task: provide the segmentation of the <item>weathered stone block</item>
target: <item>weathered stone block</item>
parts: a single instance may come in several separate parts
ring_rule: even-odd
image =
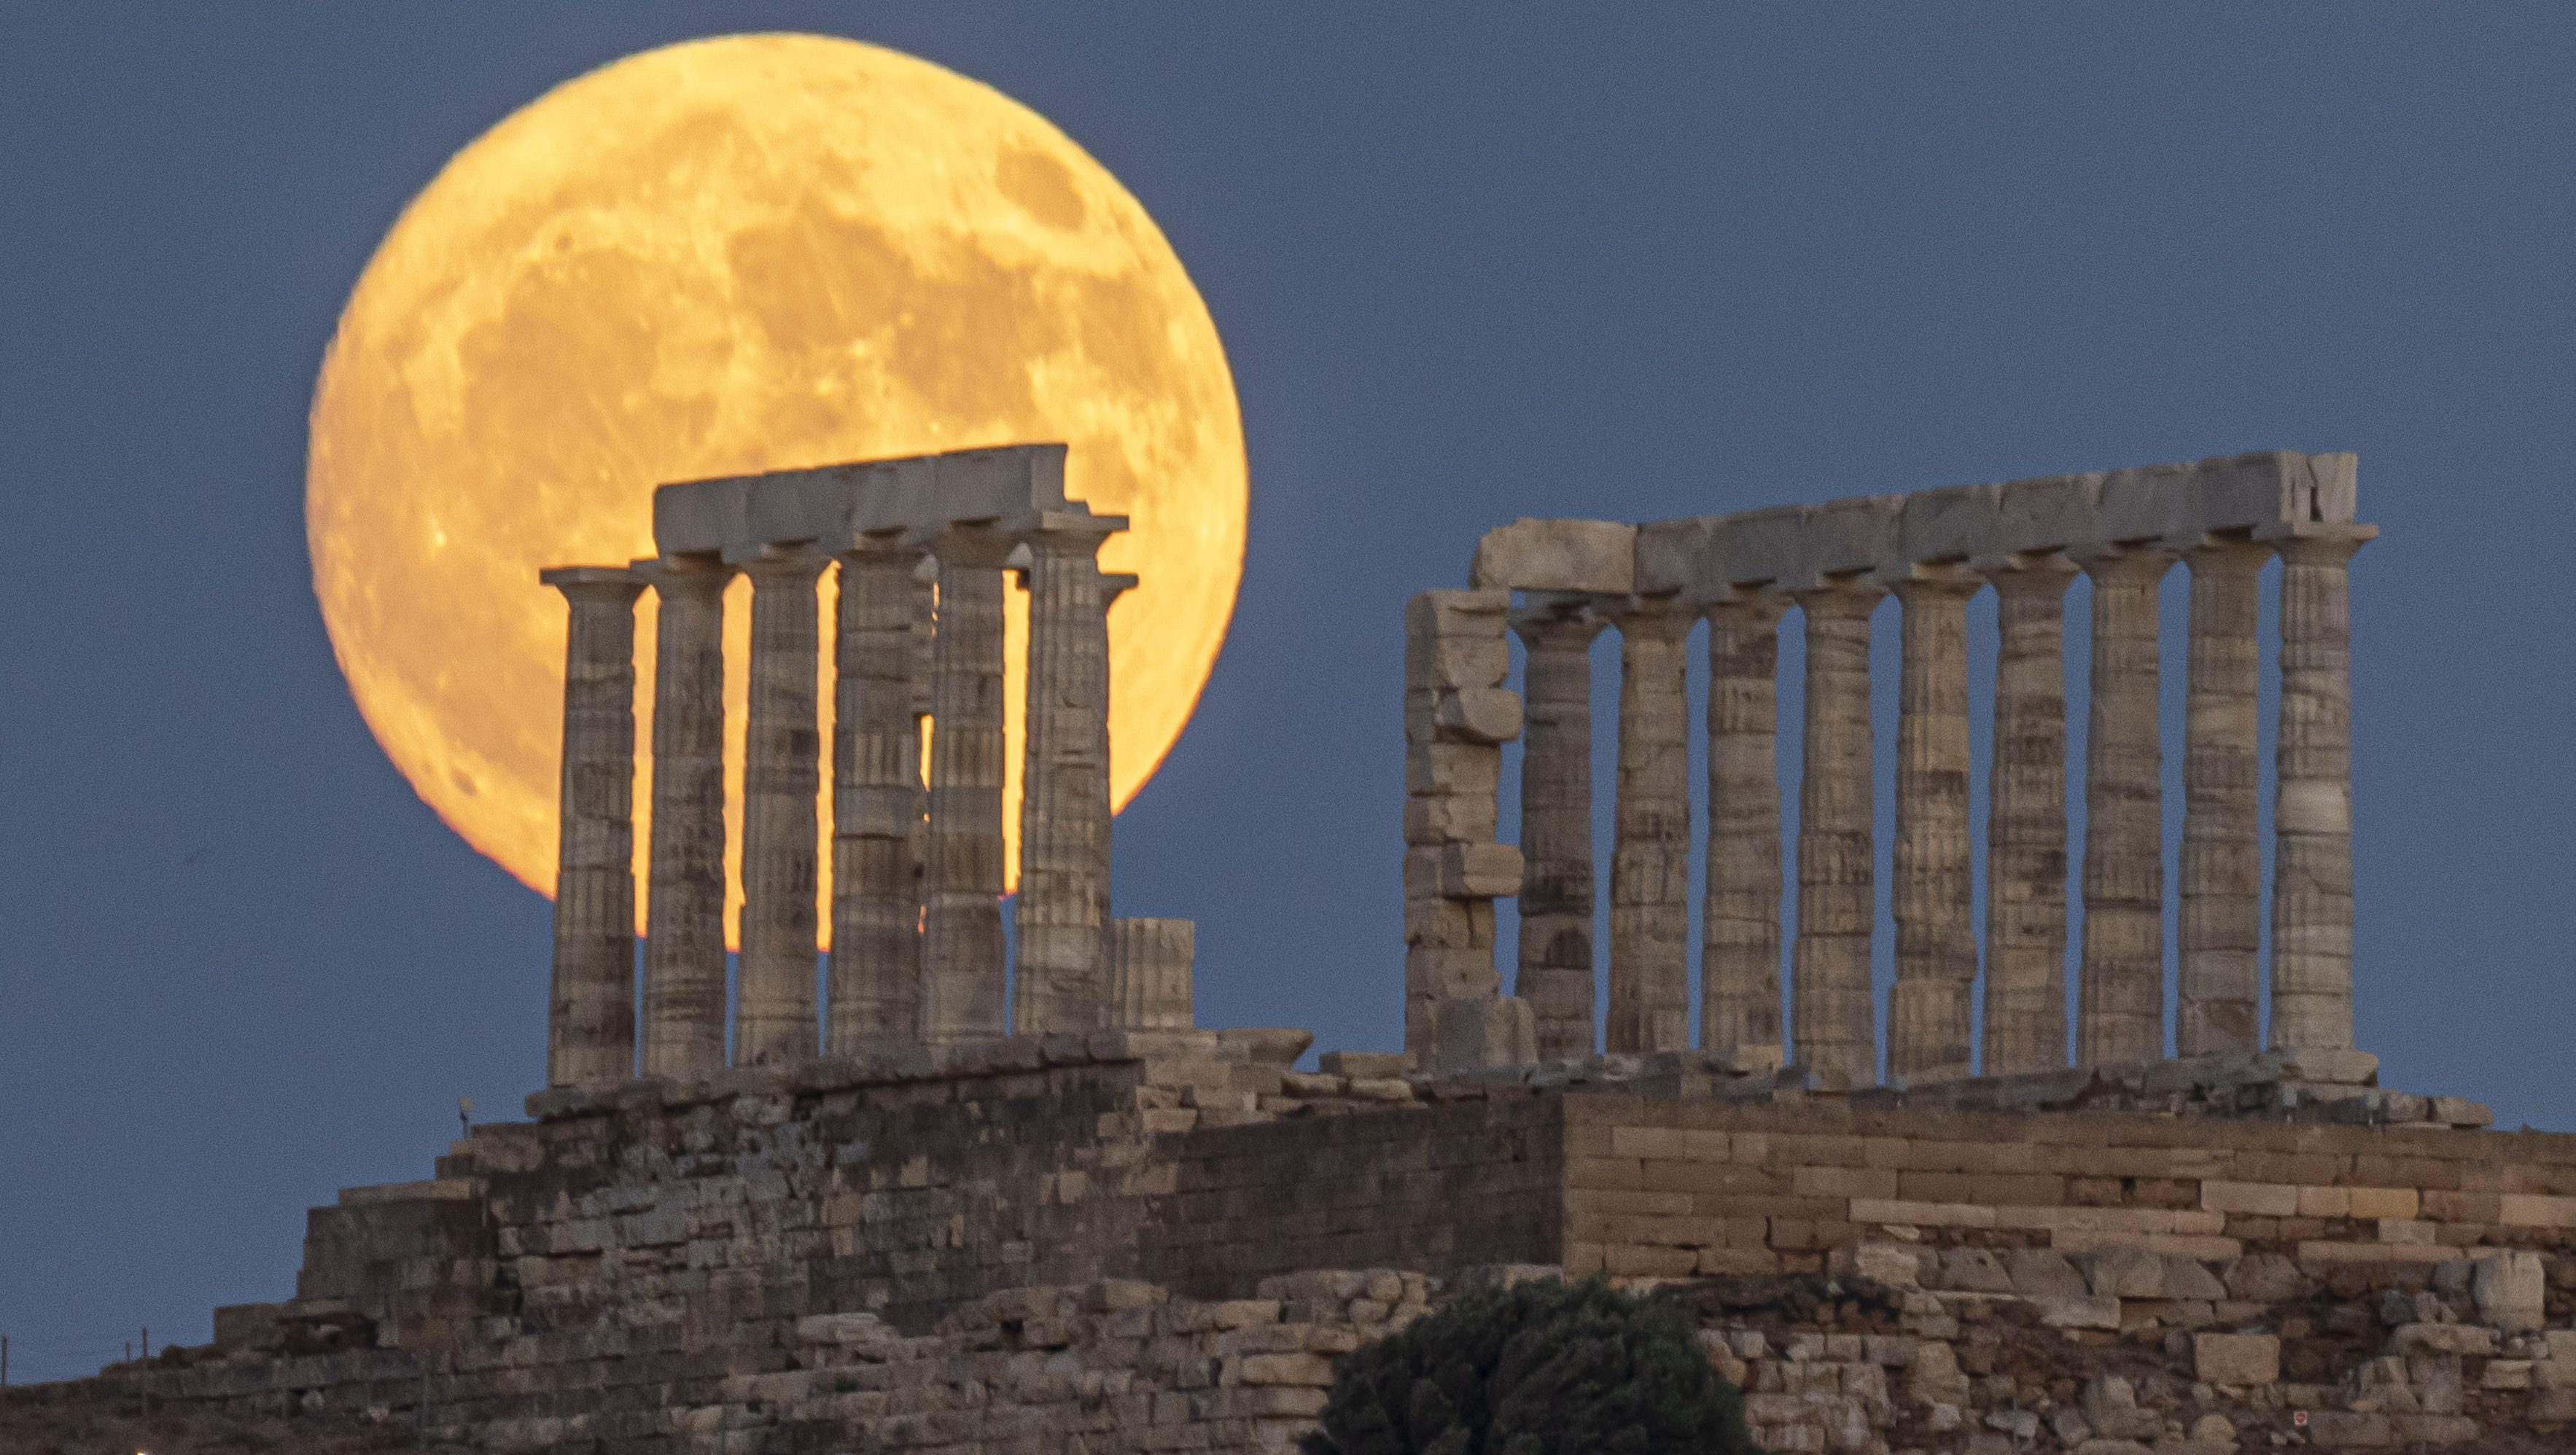
[[[1528,1003],[1515,997],[1491,996],[1445,999],[1438,1005],[1436,1027],[1437,1067],[1448,1074],[1532,1065],[1537,1060],[1535,1023]]]
[[[1451,741],[1491,745],[1513,740],[1520,735],[1524,719],[1520,694],[1502,687],[1444,689],[1437,695],[1434,716],[1435,729],[1440,738]]]
[[[2473,1264],[2472,1293],[2481,1321],[2507,1334],[2539,1330],[2545,1321],[2546,1271],[2542,1257],[2537,1253],[2515,1250],[2502,1250],[2477,1257]]]
[[[2264,1386],[2277,1382],[2280,1374],[2280,1342],[2277,1336],[2264,1334],[2199,1333],[2193,1336],[2194,1367],[2197,1379],[2215,1385],[2238,1387]]]
[[[1471,578],[1478,588],[1623,595],[1635,590],[1636,527],[1622,523],[1590,520],[1523,518],[1487,532],[1475,549]]]
[[[1440,870],[1440,894],[1450,898],[1499,898],[1515,896],[1520,892],[1524,865],[1518,847],[1502,844],[1453,844],[1443,846]]]

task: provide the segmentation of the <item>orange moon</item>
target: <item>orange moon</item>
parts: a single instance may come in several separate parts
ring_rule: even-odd
[[[1122,807],[1150,776],[1186,724],[1221,644],[1241,577],[1248,489],[1237,397],[1212,319],[1169,244],[1133,195],[1059,129],[998,91],[916,58],[845,39],[779,33],[692,41],[628,57],[556,87],[461,150],[407,207],[362,272],[325,356],[312,409],[306,509],[315,588],[338,662],[370,730],[417,792],[470,845],[543,894],[554,888],[565,606],[535,573],[555,564],[616,564],[651,554],[650,493],[657,483],[1025,441],[1068,442],[1067,494],[1133,522],[1102,551],[1103,569],[1141,577],[1110,613],[1112,800]],[[749,591],[738,579],[727,603],[729,816],[737,868]],[[1016,866],[1026,598],[1009,599],[1007,852]],[[648,830],[653,598],[638,603],[638,922]],[[826,629],[822,713],[831,713]]]

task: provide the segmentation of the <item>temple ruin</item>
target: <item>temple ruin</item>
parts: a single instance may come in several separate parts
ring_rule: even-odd
[[[2182,1058],[2288,1054],[2319,1083],[2368,1083],[2376,1060],[2353,1049],[2347,561],[2376,529],[2357,521],[2354,456],[2269,453],[1646,523],[1519,519],[1477,544],[1468,589],[1424,591],[1407,608],[1406,1051],[1457,1071],[1557,1059],[1690,1049],[1688,634],[1707,621],[1707,801],[1698,1048],[1739,1072],[1792,1065],[1858,1087],[1878,1080],[1870,653],[1872,611],[1892,593],[1901,621],[1892,890],[1895,980],[1884,1029],[1889,1084],[1908,1087],[1961,1079],[2162,1060],[2169,1016]],[[2166,1005],[2157,591],[2177,562],[2190,573],[2178,1003]],[[2067,1038],[2067,748],[2062,596],[2079,571],[2093,583],[2075,1033]],[[1595,1029],[1590,643],[1610,628],[1621,644],[1605,1025]],[[2282,559],[2269,1029],[2258,1025],[2263,869],[2258,830],[2258,575],[2273,555]],[[1991,584],[1999,618],[1982,945],[1972,911],[1967,600]],[[1779,623],[1793,605],[1804,620],[1805,674],[1787,1027],[1782,1024],[1782,806],[1775,751]],[[1497,842],[1501,746],[1523,727],[1518,844]],[[1493,900],[1518,896],[1517,995],[1498,997]],[[1525,648],[1520,692],[1509,689],[1507,631]]]
[[[1188,925],[1110,918],[1107,609],[1136,578],[1100,572],[1098,548],[1127,524],[1063,496],[1064,446],[1040,443],[663,485],[653,497],[655,557],[622,566],[565,566],[541,573],[569,606],[547,1081],[557,1088],[797,1063],[910,1043],[947,1044],[1005,1034],[1003,604],[1007,574],[1018,574],[1030,598],[1020,872],[1007,1028],[1023,1034],[1190,1024]],[[752,581],[738,960],[727,1058],[723,593],[737,572]],[[648,588],[658,599],[647,918],[638,1034],[632,814],[635,735],[634,605]],[[818,691],[820,582],[835,572],[834,682]],[[818,874],[832,886],[825,1007],[816,1000]],[[833,823],[829,865],[816,858],[827,698]]]

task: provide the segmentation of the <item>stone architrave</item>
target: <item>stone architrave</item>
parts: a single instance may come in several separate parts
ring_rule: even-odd
[[[793,550],[755,559],[743,565],[753,584],[748,701],[744,756],[744,835],[735,1036],[735,1065],[785,1065],[815,1059],[819,1050],[816,998],[820,737],[817,671],[820,644],[817,581],[829,558]]]
[[[1105,1025],[1110,945],[1110,845],[1108,600],[1096,556],[1106,536],[1124,527],[1124,518],[1049,514],[1026,538],[1029,603],[1028,686],[1016,924],[1015,1034],[1083,1032]]]
[[[827,1051],[844,1057],[873,1042],[910,1041],[919,1030],[921,968],[918,847],[924,808],[920,742],[913,701],[913,624],[919,551],[888,542],[884,549],[848,552],[840,557],[836,611],[833,883]]]
[[[2181,1056],[2249,1054],[2261,1049],[2259,1014],[2262,868],[2258,816],[2259,586],[2270,546],[2216,537],[2185,550],[2190,580],[2188,688],[2184,766],[2186,805],[2179,869],[2179,963],[2176,1045]]]
[[[1518,903],[1520,917],[1515,994],[1530,1007],[1537,1058],[1548,1060],[1588,1056],[1595,1050],[1594,883],[1592,832],[1590,645],[1607,622],[1580,597],[1538,601],[1512,614],[1511,625],[1524,644],[1525,739],[1522,759],[1520,849],[1526,866]]]
[[[1875,919],[1872,754],[1869,666],[1870,617],[1885,588],[1873,581],[1854,577],[1795,593],[1805,619],[1806,671],[1798,868],[1798,910],[1791,985],[1793,1060],[1800,1066],[1867,1084],[1875,1079],[1877,1058],[1870,958]]]
[[[1973,867],[1969,813],[1970,756],[1965,603],[1983,584],[1963,568],[1917,567],[1914,574],[1891,583],[1903,611],[1892,894],[1895,930],[1895,977],[1889,1008],[1888,1070],[1912,1082],[1964,1079],[1972,1072],[1974,991],[1978,960],[1973,913]]]
[[[2163,891],[2159,703],[2159,584],[2175,557],[2158,547],[2105,547],[2086,552],[2081,562],[2093,582],[2092,643],[2086,794],[2087,821],[2082,872],[2084,914],[2079,980],[2076,1062],[2086,1065],[2154,1061],[2164,1055]]]
[[[2067,740],[2063,642],[2064,594],[2077,569],[2061,555],[2040,553],[2006,560],[1987,571],[1998,594],[1999,647],[1996,674],[1988,825],[1983,1074],[1993,1076],[2062,1069],[2066,1066],[2067,822],[2065,811]]]
[[[1004,563],[1017,542],[1010,534],[987,526],[959,525],[940,531],[928,543],[939,561],[937,622],[933,653],[933,695],[925,891],[921,1034],[933,1044],[1000,1036],[1005,1032],[1005,946],[999,902],[1004,884],[1002,800],[1004,787],[1003,632]]]
[[[2367,525],[2281,539],[2281,690],[2276,745],[2275,844],[2272,913],[2272,1048],[2284,1050],[2347,1050],[2353,1047],[2349,559],[2376,531]]]
[[[1612,1053],[1638,1053],[1689,1048],[1688,864],[1691,826],[1686,641],[1697,614],[1669,598],[1631,598],[1607,613],[1621,633],[1621,675],[1610,896],[1609,1004],[1604,1046]]]
[[[547,1065],[549,1086],[593,1085],[631,1078],[635,1062],[635,920],[632,823],[635,733],[634,605],[645,583],[625,568],[576,568],[544,570],[540,580],[564,594],[568,609],[559,809],[559,849],[553,920],[553,944]]]
[[[678,557],[636,564],[657,597],[656,666],[652,728],[651,812],[644,959],[642,1072],[649,1077],[686,1078],[721,1070],[726,1065],[725,804],[723,664],[724,593],[734,570],[710,558]]]
[[[1780,792],[1776,758],[1778,623],[1788,604],[1786,597],[1761,592],[1718,604],[1708,612],[1710,681],[1707,704],[1709,817],[1703,910],[1701,1047],[1748,1069],[1779,1064],[1783,1055],[1780,914],[1783,892]]]

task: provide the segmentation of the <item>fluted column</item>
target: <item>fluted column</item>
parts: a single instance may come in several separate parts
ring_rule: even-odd
[[[1970,756],[1965,604],[1981,583],[1963,571],[1933,575],[1938,568],[1920,568],[1925,575],[1893,584],[1903,612],[1892,895],[1895,927],[1895,975],[1889,1014],[1889,1072],[1915,1082],[1965,1078],[1971,1072],[1974,984],[1977,971],[1969,813]]]
[[[635,1065],[635,979],[633,839],[634,713],[634,605],[644,582],[624,569],[566,568],[541,572],[541,580],[561,592],[569,605],[560,772],[558,870],[555,890],[548,1046],[548,1085],[588,1085],[630,1078]]]
[[[1014,541],[987,527],[961,526],[944,530],[930,544],[939,561],[937,624],[933,648],[932,723],[925,890],[921,1032],[934,1043],[998,1036],[1005,1032],[1005,947],[999,900],[1003,891],[1004,708],[1003,565]]]
[[[2258,782],[2259,580],[2270,546],[2223,539],[2208,541],[2185,552],[2190,578],[2188,685],[2184,774],[2186,805],[2180,862],[2179,967],[2176,1043],[2181,1056],[2246,1053],[2259,1049],[2261,866],[2257,800]]]
[[[1695,618],[1670,601],[1634,599],[1611,614],[1621,633],[1621,678],[1611,878],[1609,1001],[1605,1045],[1613,1053],[1676,1050],[1688,1048],[1688,865],[1690,822],[1685,642]]]
[[[1538,603],[1514,613],[1510,624],[1524,644],[1524,742],[1519,840],[1525,870],[1518,901],[1520,917],[1515,995],[1531,1005],[1541,1060],[1588,1056],[1595,1050],[1594,875],[1592,828],[1590,644],[1607,622],[1578,598]]]
[[[2158,1060],[2164,1053],[2158,585],[2174,557],[2159,548],[2109,548],[2090,553],[2083,565],[2093,581],[2091,673],[2083,872],[2084,916],[2079,983],[2077,1058],[2080,1065]]]
[[[753,583],[748,705],[744,760],[744,834],[738,989],[735,1018],[736,1066],[792,1064],[818,1055],[816,1005],[817,799],[821,780],[817,680],[819,618],[816,584],[827,558],[796,554],[760,558],[744,566]]]
[[[1987,917],[1982,1073],[1998,1076],[2059,1069],[2067,1064],[2066,998],[2066,723],[2063,651],[2063,596],[2076,568],[2059,555],[2017,557],[1988,575],[1998,593],[1999,640],[1987,841]]]
[[[687,1078],[720,1069],[726,1064],[726,1004],[723,597],[733,569],[714,562],[683,558],[642,565],[658,600],[644,984],[643,1075]]]
[[[1877,1059],[1869,957],[1874,924],[1872,747],[1869,674],[1870,616],[1884,588],[1874,583],[1852,579],[1797,593],[1806,631],[1806,673],[1798,868],[1798,927],[1792,955],[1792,1029],[1795,1063],[1810,1069],[1842,1074],[1864,1085],[1875,1079]]]
[[[2275,1049],[2334,1050],[2353,1047],[2349,557],[2376,532],[2372,527],[2356,526],[2331,534],[2281,540],[2281,691],[2276,746],[2275,846],[2272,915],[2272,1010],[2269,1042]]]
[[[1783,879],[1779,782],[1776,763],[1778,623],[1787,599],[1762,593],[1719,605],[1708,611],[1710,680],[1707,705],[1709,820],[1703,911],[1701,1046],[1744,1065],[1778,1065],[1782,1055],[1780,928]]]
[[[1109,674],[1106,595],[1095,557],[1106,535],[1124,525],[1118,518],[1073,518],[1028,536],[1029,646],[1015,958],[1014,1033],[1084,1032],[1107,1024],[1110,914]]]
[[[914,579],[918,551],[891,547],[842,555],[838,575],[835,660],[833,897],[827,1047],[833,1055],[849,1055],[870,1041],[911,1040],[918,1032],[920,998],[919,867],[915,855],[924,808],[920,749],[912,698],[913,620],[916,596],[927,593]]]

